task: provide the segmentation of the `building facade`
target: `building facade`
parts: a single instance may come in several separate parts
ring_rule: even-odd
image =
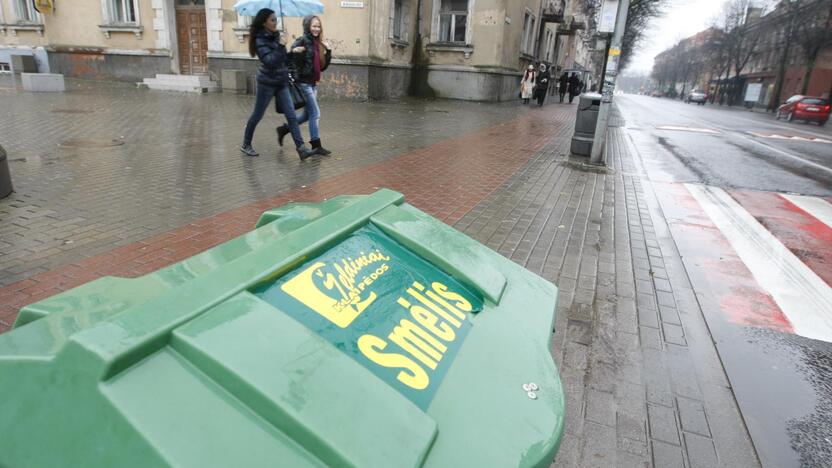
[[[829,99],[832,88],[832,3],[828,0],[806,0],[799,2],[780,2],[768,11],[755,7],[748,7],[738,28],[743,28],[742,42],[730,43],[732,37],[721,30],[711,28],[685,39],[655,57],[652,76],[661,93],[670,94],[695,87],[709,91],[714,102],[740,104],[753,107],[773,109],[792,95],[803,94]],[[734,47],[733,60],[726,61],[725,52],[719,52],[721,47]],[[782,63],[783,69],[782,84],[778,100],[777,83]],[[812,60],[809,53],[814,47],[817,53]]]
[[[490,101],[516,99],[520,73],[528,64],[540,61],[563,66],[573,62],[587,68],[584,47],[575,40],[582,0],[374,0],[355,1],[324,0],[324,37],[332,44],[334,59],[321,87],[321,94],[356,99],[395,98],[413,93],[449,98]],[[50,13],[38,13],[31,0],[0,0],[0,67],[9,66],[11,55],[33,55],[40,71],[58,73],[71,77],[138,82],[158,74],[208,75],[218,82],[224,69],[247,70],[251,88],[258,63],[246,53],[250,18],[238,16],[233,8],[234,0],[56,0]],[[301,33],[301,18],[285,18],[284,28],[293,38]]]
[[[751,12],[747,20],[748,26],[754,30],[759,39],[748,63],[741,75],[742,96],[747,96],[748,85],[758,85],[757,100],[745,104],[757,107],[773,109],[792,95],[802,94],[806,83],[806,95],[823,97],[829,99],[832,92],[832,30],[818,36],[819,30],[832,28],[832,4],[827,0],[809,0],[800,3],[793,11],[782,1],[771,11],[766,14],[756,10]],[[823,42],[810,70],[805,46],[812,43],[815,36]],[[777,75],[785,51],[785,69],[779,103],[775,95]],[[793,14],[795,23],[789,39],[789,20]]]

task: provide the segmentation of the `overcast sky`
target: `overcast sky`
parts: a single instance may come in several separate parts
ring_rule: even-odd
[[[654,57],[662,51],[672,46],[681,39],[691,36],[707,28],[711,19],[715,18],[721,10],[721,6],[725,0],[670,0],[662,17],[654,18],[647,28],[644,40],[637,50],[626,70],[628,74],[638,72],[649,73],[652,67]]]

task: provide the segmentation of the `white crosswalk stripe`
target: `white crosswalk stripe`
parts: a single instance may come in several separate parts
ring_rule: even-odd
[[[823,199],[815,197],[800,196],[796,195],[781,194],[781,196],[811,215],[831,228],[832,228],[832,205]]]
[[[769,293],[790,322],[798,335],[825,341],[832,342],[832,288],[798,258],[726,192],[719,188],[689,184],[685,184],[688,190],[715,225],[727,239],[760,286]]]

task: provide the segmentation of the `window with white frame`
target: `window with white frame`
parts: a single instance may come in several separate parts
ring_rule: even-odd
[[[552,57],[553,49],[554,35],[551,30],[546,29],[546,59],[548,62],[552,62]]]
[[[34,23],[39,22],[39,19],[37,13],[34,9],[33,1],[29,0],[16,0],[15,4],[17,16],[17,21],[24,23]]]
[[[524,17],[524,22],[521,46],[521,53],[532,54],[535,39],[534,28],[536,20],[535,16],[531,14],[531,12],[527,10]]]
[[[403,0],[393,0],[392,25],[391,33],[393,38],[399,40],[405,40],[404,36],[403,19]]]
[[[439,30],[438,39],[440,42],[467,43],[468,13],[469,15],[469,0],[440,0],[439,17]]]
[[[105,0],[106,2],[105,8],[107,12],[108,22],[110,24],[138,24],[138,9],[137,0]]]

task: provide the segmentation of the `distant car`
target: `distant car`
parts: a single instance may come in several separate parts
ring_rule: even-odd
[[[700,90],[693,90],[686,96],[685,101],[687,103],[695,102],[699,105],[704,105],[707,99],[707,95],[704,91]]]
[[[651,98],[652,97],[661,97],[663,96],[662,92],[658,90],[655,90],[650,93]]]
[[[791,97],[777,109],[775,116],[777,120],[784,118],[790,122],[794,120],[802,120],[806,122],[815,122],[822,126],[829,120],[831,108],[829,101],[816,97],[796,95]]]

